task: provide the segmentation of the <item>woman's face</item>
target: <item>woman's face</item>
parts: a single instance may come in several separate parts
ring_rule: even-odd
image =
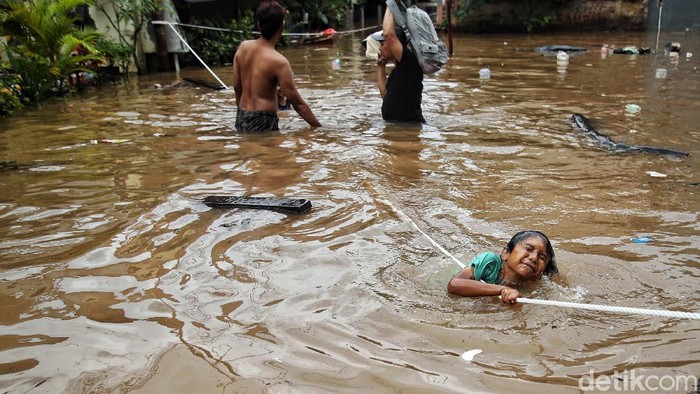
[[[522,282],[532,281],[541,277],[549,259],[546,250],[547,250],[545,241],[541,237],[535,236],[531,236],[517,243],[511,252],[507,252],[505,248],[501,255],[506,271],[506,276]]]

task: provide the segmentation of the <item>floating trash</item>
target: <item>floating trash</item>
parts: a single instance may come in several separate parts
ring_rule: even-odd
[[[644,244],[648,243],[653,242],[653,238],[647,237],[635,237],[630,239],[633,243]]]
[[[125,143],[131,141],[127,139],[103,139],[99,142],[114,144],[120,144]]]
[[[475,356],[482,352],[482,350],[480,349],[475,349],[464,352],[461,356],[463,360],[464,359],[466,361],[471,362]]]
[[[640,111],[641,111],[641,107],[639,105],[635,104],[628,104],[625,106],[625,110],[630,113],[636,113]]]
[[[29,171],[38,172],[57,172],[62,170],[66,168],[64,166],[50,165],[45,165],[43,166],[39,166],[31,168],[29,168]]]
[[[682,45],[678,42],[667,42],[664,47],[666,52],[672,53],[673,52],[677,53],[680,52],[681,46]]]
[[[653,171],[648,171],[645,173],[652,177],[663,178],[667,177],[667,175],[665,174]]]
[[[490,69],[486,68],[483,68],[479,70],[479,77],[482,79],[490,79],[491,75],[491,73]]]
[[[655,72],[655,78],[659,79],[663,79],[667,77],[667,70],[663,68],[657,68]]]

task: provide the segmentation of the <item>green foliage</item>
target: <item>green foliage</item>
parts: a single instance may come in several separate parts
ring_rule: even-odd
[[[513,13],[514,16],[528,32],[532,32],[533,30],[545,27],[551,22],[556,19],[557,14],[560,9],[568,0],[548,0],[546,1],[526,0],[521,2],[525,8],[525,12]]]
[[[221,21],[203,20],[193,20],[192,24],[200,26],[204,26],[227,29],[227,31],[220,30],[198,29],[193,28],[188,30],[186,35],[188,43],[192,46],[193,50],[201,57],[203,61],[209,65],[221,65],[231,63],[236,50],[242,41],[253,38],[252,32],[254,29],[253,12],[249,10],[239,21],[233,20],[227,24]]]
[[[5,46],[5,52],[13,73],[20,77],[21,94],[24,104],[37,104],[51,96],[70,92],[66,87],[72,73],[89,70],[86,65],[103,60],[102,56],[95,50],[94,43],[100,35],[89,29],[80,30],[75,27],[74,9],[78,6],[86,4],[91,0],[5,0],[0,11],[0,35],[10,36],[11,46]]]
[[[556,13],[552,12],[547,15],[529,16],[520,14],[518,17],[519,21],[521,22],[528,32],[531,32],[537,28],[545,27],[556,17]]]
[[[484,4],[486,0],[461,0],[458,4],[455,17],[459,20],[463,20],[467,18],[471,13],[480,9]]]
[[[22,104],[20,98],[21,94],[20,77],[14,73],[13,73],[8,62],[0,61],[0,116],[5,116],[22,107]]]
[[[73,26],[74,18],[68,16],[78,5],[86,4],[88,0],[33,0],[29,1],[17,0],[5,0],[3,10],[0,10],[0,32],[9,35],[14,39],[19,41],[31,52],[54,60],[60,51],[63,38],[68,34],[72,34],[78,30]]]
[[[291,0],[281,2],[290,12],[293,16],[295,21],[301,21],[303,13],[307,12],[309,16],[309,24],[308,28],[313,31],[327,27],[338,27],[344,25],[345,17],[350,5],[348,0],[326,0],[322,1],[314,0]],[[295,26],[290,26],[289,31],[297,31],[301,26],[298,22]]]
[[[6,55],[8,59],[9,66],[7,72],[14,75],[20,86],[20,98],[23,105],[36,105],[46,100],[51,97],[59,94],[59,82],[53,78],[50,65],[47,59],[33,53],[22,47],[15,48],[11,51],[6,45]]]
[[[104,55],[109,66],[116,66],[125,72],[128,70],[129,66],[132,62],[132,54],[134,53],[134,49],[133,45],[128,45],[117,41],[111,40],[105,37],[100,37],[97,41],[95,45],[98,51]]]

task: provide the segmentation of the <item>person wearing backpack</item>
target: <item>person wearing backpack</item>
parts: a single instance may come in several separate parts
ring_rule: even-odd
[[[426,123],[422,113],[423,71],[416,56],[407,44],[406,36],[400,28],[396,28],[394,17],[391,11],[387,7],[383,21],[383,32],[371,34],[371,38],[380,42],[379,60],[377,64],[377,83],[383,101],[381,110],[383,119],[387,121],[416,122]],[[396,65],[388,77],[386,67],[387,63],[392,62]]]

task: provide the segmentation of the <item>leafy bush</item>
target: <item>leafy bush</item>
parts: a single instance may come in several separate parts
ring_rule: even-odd
[[[22,104],[20,98],[21,93],[20,80],[19,76],[13,73],[8,62],[0,62],[0,116],[5,116],[22,107]]]
[[[20,97],[22,105],[36,105],[46,100],[51,97],[59,94],[59,83],[53,76],[50,63],[47,59],[28,50],[22,47],[14,47],[12,51],[6,46],[6,55],[8,59],[9,69],[18,79],[21,93]]]
[[[109,66],[117,66],[125,76],[128,72],[129,67],[132,61],[132,55],[134,51],[133,45],[129,45],[108,39],[105,37],[100,37],[96,42],[95,47],[100,53],[104,55]]]
[[[86,29],[80,30],[73,25],[76,20],[74,11],[77,6],[87,4],[90,0],[4,0],[0,9],[0,34],[11,37],[12,46],[4,46],[10,69],[20,78],[22,104],[37,104],[53,95],[69,93],[69,83],[72,74],[82,71],[89,71],[88,66],[103,59],[93,45],[99,35],[93,30]]]
[[[213,27],[227,30],[216,30],[192,28],[188,28],[186,35],[188,42],[200,58],[208,65],[222,65],[231,63],[236,50],[242,41],[253,38],[253,28],[254,24],[252,11],[248,11],[239,21],[233,20],[227,24],[221,21],[207,20],[192,20],[193,25]]]
[[[328,0],[324,1],[312,0],[287,0],[285,5],[294,17],[295,20],[302,20],[301,16],[307,11],[309,18],[308,28],[313,31],[330,27],[341,28],[344,24],[346,13],[349,8],[349,2],[346,0]],[[290,26],[289,31],[297,31],[301,26]]]

